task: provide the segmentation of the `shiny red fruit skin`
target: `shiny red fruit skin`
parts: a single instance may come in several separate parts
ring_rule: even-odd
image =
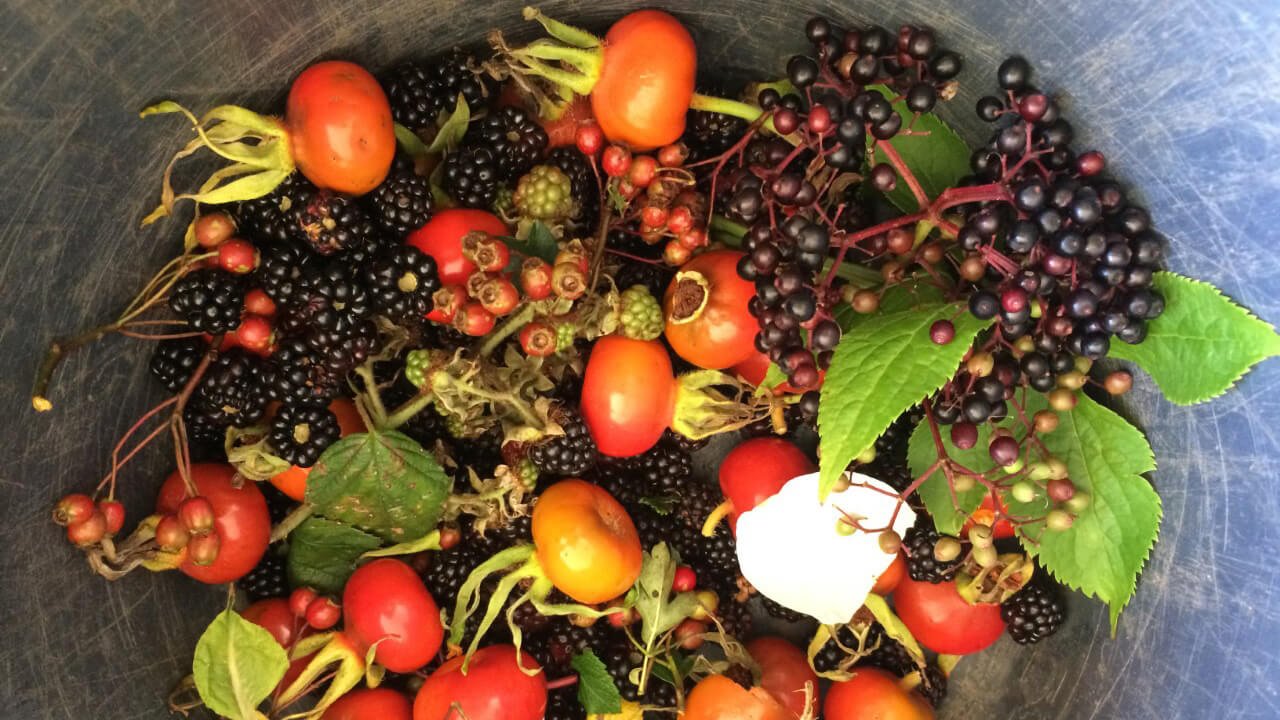
[[[602,338],[593,345],[585,372],[581,404],[583,418],[600,451],[607,456],[628,457],[644,452],[656,444],[672,420],[675,410],[676,388],[669,356],[661,343],[627,338],[615,335]]]
[[[341,61],[323,61],[306,68],[292,83],[286,103],[286,121],[292,154],[299,171],[318,187],[359,196],[376,188],[385,178],[391,166],[396,148],[394,125],[388,101],[379,83],[367,70],[353,63]]]
[[[415,698],[413,720],[457,720],[464,717],[468,720],[542,720],[545,711],[547,694],[545,673],[540,671],[531,676],[526,674],[517,663],[516,648],[511,645],[495,645],[480,649],[472,656],[466,674],[462,674],[463,655],[446,662],[426,679]],[[538,668],[537,663],[527,653],[520,656],[523,666],[530,669]]]
[[[748,303],[755,294],[754,284],[742,279],[737,272],[737,264],[745,253],[729,250],[714,250],[697,256],[683,265],[667,289],[664,300],[665,334],[672,347],[681,357],[699,367],[710,369],[724,369],[745,361],[757,352],[753,341],[758,331],[758,322],[749,312]],[[683,279],[697,278],[705,286],[706,296],[705,304],[693,316],[679,320],[675,318],[677,290]]]
[[[287,598],[269,598],[252,603],[240,613],[243,618],[267,630],[279,645],[287,649],[307,631],[306,623],[292,612]]]
[[[220,584],[238,580],[255,567],[267,549],[271,526],[270,518],[265,500],[255,482],[241,478],[239,488],[232,485],[237,473],[231,465],[213,463],[191,465],[191,475],[201,496],[208,499],[213,508],[215,517],[214,527],[220,539],[220,549],[216,560],[208,566],[199,566],[186,559],[179,567],[180,571],[197,580],[209,584]],[[162,484],[157,500],[157,513],[173,514],[185,498],[186,491],[180,474],[175,471]]]
[[[406,242],[433,257],[437,265],[441,285],[465,285],[468,279],[476,270],[476,265],[464,257],[462,251],[462,239],[471,231],[482,231],[495,236],[506,236],[510,232],[500,218],[484,210],[457,208],[450,208],[437,213],[423,226],[409,235]]]
[[[374,660],[392,672],[407,673],[419,669],[434,658],[443,641],[443,629],[438,606],[416,572],[405,563],[395,559],[376,559],[353,572],[345,588],[342,602],[346,633],[362,652],[377,643]]]
[[[807,455],[795,445],[785,439],[774,437],[760,437],[744,441],[729,452],[721,463],[718,474],[721,491],[734,506],[730,514],[731,526],[735,527],[738,517],[775,494],[790,480],[801,475],[812,473],[817,469]]]
[[[413,709],[410,699],[400,692],[389,688],[361,688],[349,692],[328,708],[322,716],[320,720],[413,720]]]
[[[1001,635],[1005,627],[998,604],[985,604],[970,605],[960,596],[953,581],[934,584],[903,577],[893,592],[895,610],[917,640],[933,652],[957,655],[972,654],[992,645]]]

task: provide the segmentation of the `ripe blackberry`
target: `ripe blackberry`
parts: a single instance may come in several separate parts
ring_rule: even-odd
[[[308,269],[301,280],[302,288],[284,309],[281,319],[281,328],[287,333],[293,335],[313,334],[319,332],[346,336],[360,329],[359,326],[370,318],[373,308],[368,292],[350,265],[342,260],[334,260]],[[310,344],[318,349],[333,344],[322,339]]]
[[[440,286],[436,263],[433,258],[415,247],[407,245],[389,247],[370,259],[361,269],[361,279],[368,289],[374,309],[396,322],[419,320],[433,309],[432,295]]]
[[[263,599],[285,597],[289,594],[291,588],[288,582],[286,556],[269,549],[256,566],[237,583],[238,588],[246,594],[251,603]]]
[[[628,459],[625,464],[632,475],[632,482],[637,482],[647,495],[660,495],[673,494],[681,491],[692,477],[692,460],[689,453],[681,449],[675,444],[662,441],[646,452]]]
[[[473,114],[483,105],[490,91],[489,83],[484,73],[471,69],[472,57],[460,51],[455,51],[440,58],[425,62],[410,62],[402,64],[389,73],[382,81],[395,121],[413,130],[435,127],[442,113],[451,113],[455,109],[458,95],[462,95]]]
[[[322,262],[320,257],[290,239],[262,247],[260,265],[256,275],[257,281],[269,297],[277,304],[287,306],[301,297],[305,289],[305,276],[314,267],[318,267]]]
[[[488,208],[493,205],[497,195],[499,176],[497,152],[492,148],[484,146],[477,147],[464,145],[449,154],[446,158],[444,168],[444,188],[451,198],[461,206],[471,208]]]
[[[268,384],[270,399],[282,402],[325,404],[341,392],[344,376],[335,373],[329,368],[324,354],[311,348],[304,339],[295,337],[282,340],[271,357]]]
[[[239,326],[247,287],[242,276],[216,269],[204,268],[187,273],[174,284],[169,299],[170,308],[197,331],[213,334],[229,332]]]
[[[1010,636],[1020,644],[1033,644],[1056,633],[1065,619],[1065,605],[1060,591],[1056,585],[1048,582],[1037,581],[1029,584],[1005,602],[1001,607],[1001,614],[1006,624]]]
[[[565,434],[540,441],[529,449],[529,457],[541,472],[560,476],[581,475],[594,466],[599,456],[596,445],[579,413],[570,407],[561,408],[556,419],[564,430]]]
[[[924,670],[921,684],[916,689],[935,709],[941,704],[947,694],[948,684],[947,676],[935,662],[930,662]]]
[[[177,338],[160,341],[156,346],[149,364],[150,372],[171,392],[178,392],[188,381],[208,349],[208,344],[200,338]]]
[[[572,195],[577,201],[574,217],[580,224],[592,229],[599,215],[599,187],[595,172],[586,156],[573,146],[562,146],[552,149],[547,156],[547,163],[560,169],[570,180]]]
[[[721,155],[743,136],[748,126],[746,120],[720,113],[691,110],[688,115],[683,141],[690,149],[689,162],[695,162]]]
[[[909,575],[916,581],[925,581],[935,584],[943,582],[953,577],[960,564],[960,558],[947,562],[940,562],[934,556],[934,548],[941,536],[932,526],[932,520],[926,516],[922,516],[921,522],[907,530],[903,543],[907,557],[906,562]]]
[[[753,620],[749,606],[745,603],[737,601],[730,597],[721,597],[719,607],[716,616],[727,635],[744,642],[750,638],[753,624]]]
[[[452,609],[460,587],[472,571],[491,555],[494,548],[493,544],[483,539],[468,534],[452,549],[432,552],[427,570],[422,574],[424,583],[432,595],[442,607]]]
[[[490,148],[496,161],[497,179],[504,181],[511,181],[528,171],[540,160],[548,143],[548,136],[535,117],[519,107],[508,106],[494,112],[470,127],[464,140],[465,145],[474,148]]]
[[[397,165],[381,184],[365,197],[373,219],[382,230],[398,240],[403,240],[408,234],[424,225],[432,216],[434,205],[429,180],[415,173],[411,166]]]
[[[275,455],[294,465],[301,467],[311,467],[328,447],[338,440],[340,433],[337,417],[327,408],[313,405],[284,404],[270,423],[268,443]]]
[[[838,644],[835,639],[829,639],[819,650],[813,660],[813,667],[818,672],[830,672],[836,669],[844,661],[848,654],[841,646],[854,649],[858,648],[858,639],[847,625],[838,628],[837,633]]]
[[[771,616],[792,623],[796,623],[809,620],[809,616],[803,614],[781,605],[775,601],[761,594],[760,596],[764,610]]]
[[[244,427],[254,424],[263,417],[268,399],[268,392],[263,361],[256,356],[239,349],[232,349],[222,354],[212,363],[203,377],[192,399],[191,405],[194,410],[216,426],[229,426]]]
[[[226,432],[227,428],[216,424],[189,406],[184,412],[183,416],[188,446],[193,462],[226,462],[225,448]]]
[[[369,242],[375,231],[373,221],[353,198],[322,190],[315,193],[295,210],[296,238],[307,243],[316,253],[326,255],[360,248]]]
[[[298,172],[288,177],[269,194],[239,203],[235,213],[237,220],[237,232],[256,241],[284,243],[295,235],[295,210],[316,191],[315,187]]]
[[[710,437],[695,440],[667,428],[663,435],[663,442],[670,443],[685,453],[691,454],[700,450],[707,446],[710,441]]]
[[[723,523],[717,527],[713,536],[709,538],[702,536],[699,529],[691,528],[686,552],[687,562],[695,571],[699,578],[699,582],[723,595],[737,593],[737,583],[741,572],[736,553],[736,542],[732,533],[727,524]]]
[[[594,649],[598,646],[600,630],[597,623],[587,627],[580,627],[565,620],[554,621],[552,628],[541,636],[537,647],[532,647],[530,651],[543,667],[549,677],[553,678],[563,676],[573,672],[571,662],[574,657],[586,649]]]
[[[577,685],[559,688],[549,691],[544,720],[586,720],[587,714],[577,698]]]
[[[494,425],[475,437],[463,438],[455,438],[450,444],[454,461],[460,466],[460,471],[465,475],[463,468],[472,468],[482,477],[491,477],[496,466],[502,464],[501,449],[503,441],[503,434],[500,426]]]

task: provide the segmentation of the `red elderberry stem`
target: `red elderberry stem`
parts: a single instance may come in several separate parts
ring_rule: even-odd
[[[913,193],[919,208],[927,208],[930,204],[929,197],[917,179],[908,167],[892,144],[883,140],[876,140],[876,149],[885,155],[898,173],[904,180]]]
[[[571,686],[577,683],[579,679],[577,675],[572,675],[566,676],[547,682],[546,686],[548,691],[551,691]]]

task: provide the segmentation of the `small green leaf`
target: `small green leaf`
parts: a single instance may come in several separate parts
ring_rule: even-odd
[[[309,474],[305,499],[314,506],[317,514],[358,527],[391,542],[401,542],[422,537],[435,528],[452,483],[434,458],[415,441],[400,432],[371,432],[348,435],[327,449]]]
[[[578,688],[577,697],[587,715],[619,713],[622,708],[622,698],[605,665],[589,648],[572,658],[571,667],[578,672]]]
[[[925,657],[921,647],[905,624],[891,609],[883,597],[871,592],[867,597],[865,605],[890,638],[899,642],[906,650],[912,659],[922,668],[925,664]]]
[[[1137,579],[1157,538],[1162,511],[1160,498],[1143,474],[1155,470],[1154,454],[1142,433],[1119,415],[1081,394],[1075,410],[1060,414],[1060,425],[1054,432],[1040,436],[1048,450],[1067,463],[1070,478],[1079,492],[1089,493],[1091,502],[1066,532],[1048,532],[1041,523],[1019,526],[1027,551],[1064,584],[1108,603],[1113,634],[1121,611],[1135,592]],[[1004,501],[1013,515],[1044,514],[1044,503],[1022,504],[1007,495]],[[1042,395],[1030,394],[1025,410],[1029,416],[1047,405]]]
[[[287,560],[287,570],[291,585],[311,587],[322,593],[339,595],[363,554],[380,547],[381,542],[377,537],[344,523],[312,516],[289,535],[289,550]]]
[[[549,263],[554,263],[559,248],[557,240],[551,230],[543,223],[535,220],[530,226],[527,238],[523,239],[513,238],[507,241],[508,247],[518,253],[527,257],[537,257]],[[519,259],[513,255],[512,260],[514,267],[508,269],[518,271],[519,265]]]
[[[419,136],[408,128],[398,123],[394,124],[394,133],[398,143],[404,152],[417,163],[424,161],[428,154],[428,149]]]
[[[257,708],[268,696],[283,677],[289,665],[287,654],[267,630],[247,620],[228,608],[215,617],[197,642],[193,662],[193,675],[197,691],[206,706],[220,716],[238,720],[253,720],[259,716]]]
[[[435,137],[427,150],[427,154],[437,154],[450,151],[458,146],[465,134],[471,118],[470,109],[463,95],[459,94],[453,111],[445,117]]]
[[[987,490],[977,482],[972,489],[954,494],[942,470],[937,470],[919,487],[918,492],[933,520],[938,532],[949,535],[958,535],[967,519],[981,504]],[[913,476],[920,477],[934,464],[938,457],[928,420],[921,422],[912,433],[908,446],[908,464]],[[979,426],[979,439],[972,449],[966,450],[957,449],[951,442],[947,427],[939,428],[944,447],[951,458],[967,468],[989,467],[992,463],[987,448],[991,434],[990,423],[984,423]]]
[[[822,390],[818,421],[821,450],[821,489],[823,496],[835,485],[850,462],[873,444],[878,436],[901,414],[944,385],[952,376],[977,334],[991,322],[979,320],[958,304],[924,305],[914,310],[871,316],[845,335],[837,347]],[[929,330],[934,321],[950,319],[955,325],[955,337],[949,344],[937,345],[930,340]]]
[[[934,199],[945,190],[955,186],[960,179],[970,173],[970,150],[964,140],[933,113],[923,113],[913,120],[914,114],[907,107],[904,100],[899,100],[892,107],[902,118],[904,131],[909,127],[911,135],[901,132],[888,142],[897,152],[929,198]],[[904,212],[914,212],[919,209],[915,198],[906,181],[899,177],[894,189],[884,195],[892,204]],[[869,86],[891,100],[897,96],[896,92],[882,85]],[[868,135],[868,147],[877,141]],[[885,162],[885,158],[877,157],[877,162]]]
[[[661,516],[666,516],[671,513],[674,505],[678,502],[678,498],[672,495],[661,495],[657,496],[645,496],[640,499],[639,503],[648,507]]]
[[[1109,355],[1136,363],[1154,379],[1167,399],[1179,405],[1192,405],[1217,397],[1234,385],[1252,366],[1264,359],[1280,354],[1280,337],[1272,327],[1226,297],[1215,286],[1168,272],[1155,274],[1154,287],[1166,300],[1166,308],[1162,315],[1150,322],[1146,339],[1136,346],[1113,340]]]
[[[633,590],[634,605],[642,620],[642,641],[647,648],[653,648],[660,636],[690,616],[698,606],[696,595],[691,592],[678,593],[673,598],[670,594],[677,565],[666,543],[658,543],[651,551],[645,553],[640,575]]]

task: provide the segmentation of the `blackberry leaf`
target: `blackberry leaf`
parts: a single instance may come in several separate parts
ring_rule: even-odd
[[[610,675],[606,666],[591,650],[587,649],[575,656],[571,664],[578,674],[578,700],[589,715],[620,713],[622,708],[622,698]]]
[[[1149,323],[1147,338],[1139,344],[1112,342],[1109,355],[1136,363],[1153,378],[1167,399],[1178,405],[1193,405],[1219,396],[1231,387],[1257,362],[1280,354],[1280,337],[1272,326],[1233,302],[1212,285],[1168,272],[1160,272],[1155,275],[1153,288],[1166,299],[1166,311]]]
[[[824,496],[835,485],[850,462],[869,447],[903,413],[941,387],[950,379],[978,333],[989,324],[991,320],[979,320],[957,304],[922,306],[916,310],[878,315],[862,323],[845,335],[836,349],[822,389],[818,422],[821,447],[821,491]],[[949,343],[939,346],[931,341],[928,328],[940,319],[953,319],[956,337]]]
[[[342,523],[312,516],[290,534],[287,567],[290,581],[294,587],[310,587],[321,593],[340,594],[347,580],[356,568],[356,562],[364,553],[378,548],[381,544],[378,538],[363,531]]]

